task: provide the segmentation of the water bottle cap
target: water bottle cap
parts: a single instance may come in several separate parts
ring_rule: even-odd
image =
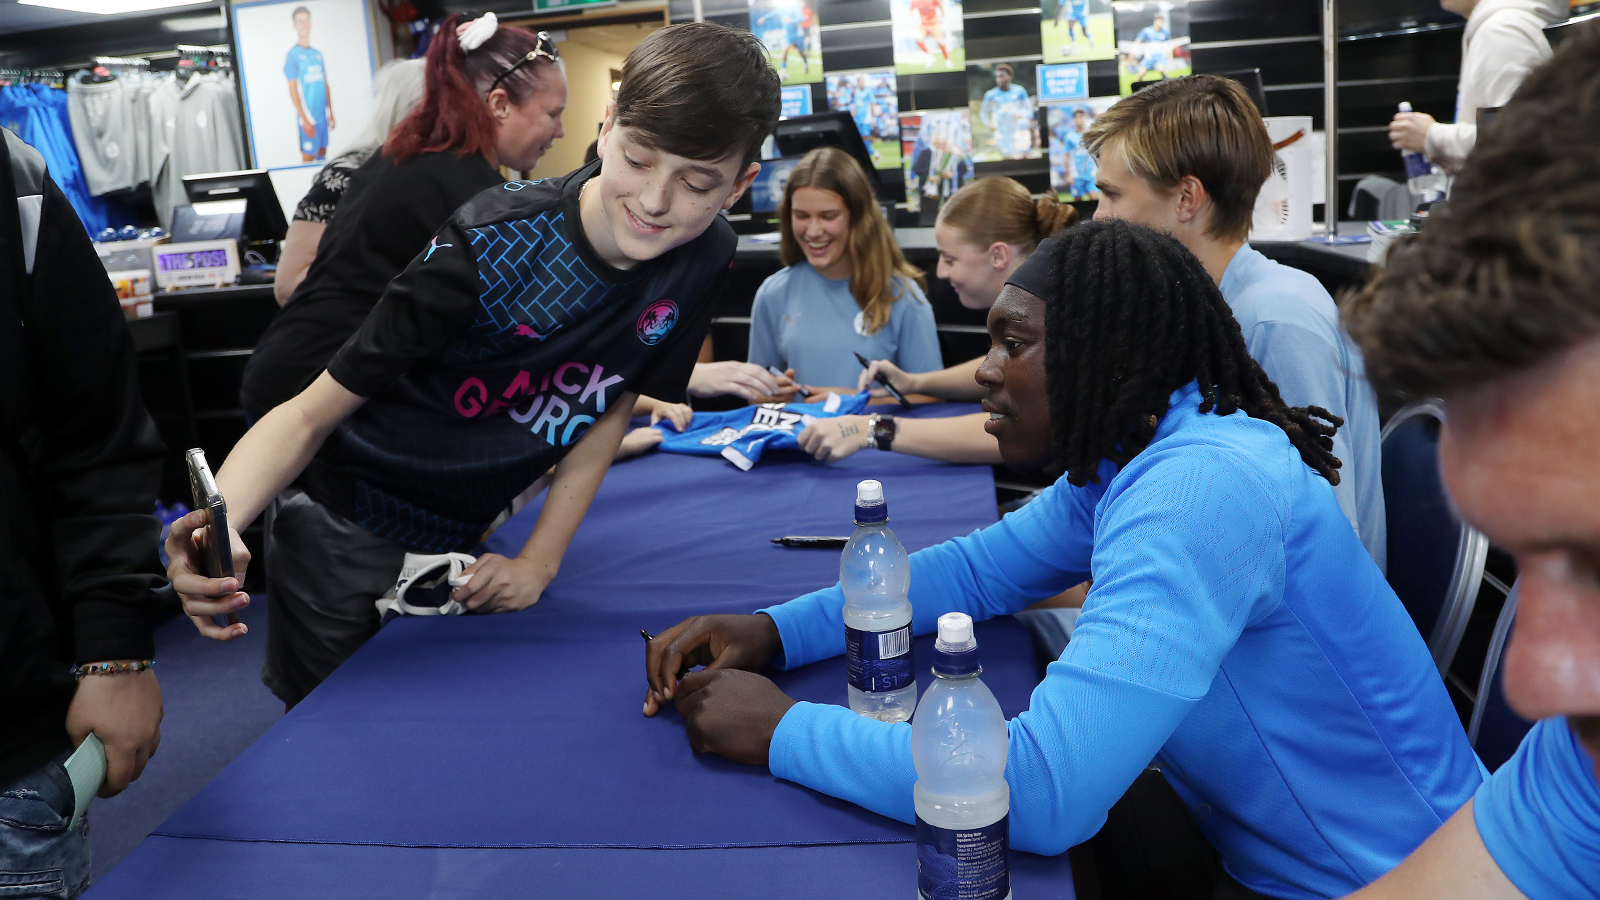
[[[884,497],[881,482],[869,479],[858,482],[856,505],[872,505],[884,502]]]
[[[875,480],[864,480],[858,483],[854,519],[858,525],[872,525],[885,523],[888,519],[887,505],[884,499],[881,482]]]
[[[976,648],[976,643],[974,638],[972,620],[967,614],[955,612],[942,615],[938,620],[938,648],[947,652],[958,652]]]

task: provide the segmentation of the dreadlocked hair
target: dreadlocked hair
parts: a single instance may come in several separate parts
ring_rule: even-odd
[[[1202,396],[1199,411],[1227,416],[1238,410],[1282,428],[1307,465],[1336,486],[1341,461],[1332,454],[1333,437],[1343,420],[1320,407],[1287,407],[1275,385],[1249,353],[1230,308],[1199,260],[1175,239],[1142,226],[1114,219],[1085,222],[1061,233],[1049,250],[1049,274],[1056,296],[1046,298],[1046,371],[1051,422],[1052,474],[1065,473],[1069,484],[1099,483],[1099,462],[1105,458],[1120,468],[1149,445],[1175,391],[1195,381]]]

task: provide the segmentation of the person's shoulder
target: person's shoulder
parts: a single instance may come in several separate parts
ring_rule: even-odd
[[[1157,483],[1183,482],[1200,491],[1244,492],[1265,503],[1260,510],[1283,515],[1285,499],[1292,495],[1296,467],[1302,462],[1284,432],[1274,424],[1247,416],[1243,411],[1225,416],[1199,411],[1200,394],[1193,387],[1179,391],[1150,444],[1118,473],[1112,486],[1126,490],[1133,482],[1143,481],[1146,488]]]
[[[468,229],[476,229],[516,220],[529,219],[560,212],[561,206],[561,189],[565,178],[550,178],[533,181],[511,181],[485,188],[466,201],[457,211],[454,218],[459,226]]]
[[[1337,307],[1328,291],[1315,277],[1304,271],[1278,263],[1246,245],[1239,252],[1247,255],[1238,260],[1242,268],[1235,278],[1224,277],[1229,289],[1224,296],[1245,333],[1260,324],[1297,324],[1325,331],[1336,325],[1338,318]]]
[[[931,316],[931,308],[921,287],[909,277],[901,273],[896,272],[891,275],[891,291],[896,308],[905,305],[928,308]]]
[[[26,196],[43,193],[44,180],[47,173],[47,166],[42,154],[37,150],[23,141],[9,129],[1,129],[10,155],[16,190],[19,196]]]
[[[809,275],[815,274],[807,262],[801,261],[781,269],[764,279],[758,290],[758,297],[762,295],[775,296],[786,293],[791,286],[808,279]]]

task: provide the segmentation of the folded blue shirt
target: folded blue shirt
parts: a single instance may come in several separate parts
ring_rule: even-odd
[[[1473,803],[1474,820],[1487,851],[1504,874],[1524,894],[1535,900],[1587,900],[1600,896],[1600,786],[1596,773],[1596,761],[1582,748],[1563,717],[1536,722],[1512,758],[1479,788]]]
[[[1099,483],[1076,489],[1063,479],[993,526],[911,555],[911,590],[916,634],[933,632],[939,615],[959,610],[979,619],[1014,612],[1094,576],[1071,643],[1031,697],[1030,709],[1008,722],[1012,846],[1054,855],[1092,836],[1135,777],[1153,758],[1188,806],[1232,876],[1259,893],[1289,898],[1343,896],[1389,871],[1470,798],[1484,776],[1421,637],[1341,511],[1330,485],[1307,466],[1277,426],[1244,415],[1201,414],[1194,384],[1177,391],[1152,443],[1120,471],[1103,461]],[[800,702],[785,715],[772,739],[769,765],[774,774],[909,823],[913,814],[910,727],[873,721],[839,707]],[[843,652],[842,596],[837,585],[765,610],[780,628],[785,666],[801,665]]]
[[[850,396],[830,395],[826,401],[814,403],[768,403],[722,412],[696,412],[687,431],[677,432],[666,423],[657,423],[664,437],[658,448],[670,452],[724,457],[742,470],[749,471],[767,450],[798,447],[798,436],[814,419],[861,413],[870,399],[870,392],[864,391]]]

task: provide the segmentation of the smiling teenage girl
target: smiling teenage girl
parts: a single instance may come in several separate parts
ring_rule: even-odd
[[[1076,210],[1049,197],[1034,200],[1024,186],[1008,177],[984,177],[960,189],[941,209],[934,229],[939,256],[937,276],[948,280],[964,307],[985,310],[993,306],[1007,278],[1034,250],[1041,240],[1076,222]],[[986,415],[976,415],[929,419],[898,419],[882,414],[872,423],[867,416],[845,416],[815,421],[800,436],[801,447],[823,461],[842,459],[868,447],[959,463],[990,464],[1001,462],[996,442],[981,428]],[[939,370],[919,373],[908,372],[888,359],[877,359],[859,375],[858,390],[870,387],[880,372],[902,393],[919,393],[956,401],[979,401],[984,394],[975,376],[982,357]]]
[[[795,370],[795,379],[805,385],[854,385],[861,368],[852,351],[871,359],[889,358],[908,371],[921,372],[942,367],[933,313],[922,292],[923,275],[906,263],[859,164],[842,150],[823,148],[808,153],[793,170],[780,206],[780,257],[787,267],[766,279],[757,292],[753,306],[748,359],[753,364]]]

